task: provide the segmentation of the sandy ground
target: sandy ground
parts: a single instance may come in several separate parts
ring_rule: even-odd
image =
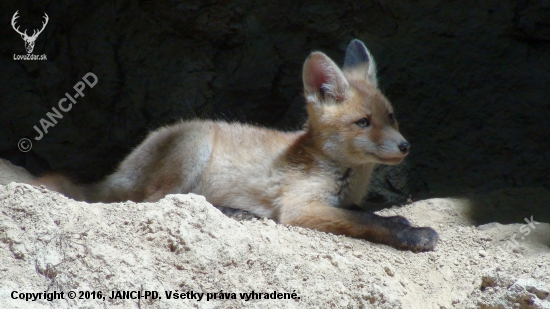
[[[27,182],[32,178],[27,172],[0,159],[0,308],[424,308],[550,308],[550,227],[549,223],[483,224],[492,212],[497,217],[508,210],[507,205],[523,205],[520,216],[537,221],[540,209],[525,206],[519,201],[530,201],[529,205],[550,205],[550,192],[541,188],[508,190],[469,199],[430,199],[378,211],[383,215],[403,215],[416,225],[432,226],[441,234],[441,241],[434,252],[414,253],[355,239],[294,227],[283,226],[269,220],[237,220],[225,216],[198,195],[170,195],[156,203],[91,204],[73,201],[55,192],[12,181]],[[64,299],[51,301],[11,299],[21,293],[40,293],[64,290]],[[156,291],[160,299],[110,299],[112,291]],[[95,291],[102,291],[101,299],[68,299],[69,291]],[[169,291],[187,297],[191,291],[203,299],[167,299]],[[263,299],[274,292],[291,299]],[[262,299],[252,299],[252,292],[261,293]],[[480,213],[479,204],[485,207]]]

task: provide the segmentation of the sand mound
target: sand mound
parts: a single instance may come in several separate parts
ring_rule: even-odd
[[[417,254],[363,241],[300,228],[279,225],[269,220],[237,221],[225,216],[198,195],[170,195],[156,203],[90,204],[71,200],[57,193],[25,184],[12,183],[0,187],[0,308],[306,308],[550,308],[550,224],[542,223],[501,225],[495,222],[475,227],[469,218],[470,201],[463,199],[432,199],[380,211],[382,215],[397,214],[405,216],[415,225],[428,225],[437,229],[442,239],[436,251]],[[112,291],[157,291],[160,299],[110,299]],[[64,299],[27,301],[11,297],[44,292],[64,291]],[[101,299],[69,299],[69,291],[95,291],[102,291]],[[186,297],[202,295],[202,299],[173,299],[174,292]],[[510,239],[515,234],[516,247]],[[529,229],[529,235],[524,236],[524,229]]]

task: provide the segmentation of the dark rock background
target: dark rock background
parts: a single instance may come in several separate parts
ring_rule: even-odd
[[[3,1],[0,5],[0,66],[0,156],[37,174],[50,170],[66,170],[82,181],[95,181],[109,173],[151,130],[182,118],[214,118],[244,121],[284,129],[298,129],[304,118],[301,76],[302,63],[312,50],[322,50],[341,65],[346,46],[353,37],[365,41],[377,61],[381,88],[394,104],[402,132],[412,144],[412,151],[406,164],[391,168],[382,168],[374,183],[377,188],[371,197],[379,201],[459,193],[473,189],[481,191],[510,187],[550,187],[550,1],[438,1],[434,0],[406,1],[387,0],[371,1],[259,1],[66,1]],[[96,73],[100,82],[92,89],[84,89],[85,95],[41,141],[34,141],[34,126],[67,93],[74,94],[73,86],[88,72]],[[37,40],[34,54],[47,54],[48,61],[15,61],[12,54],[25,54],[23,41],[9,24],[16,9],[19,13],[18,25],[29,32],[41,26],[43,11],[49,15],[50,22]],[[24,137],[33,139],[33,148],[28,154],[18,151],[17,142]]]

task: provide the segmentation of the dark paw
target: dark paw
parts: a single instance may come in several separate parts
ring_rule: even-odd
[[[389,217],[385,217],[385,219],[391,222],[392,222],[407,226],[411,226],[411,224],[405,217],[399,216],[393,216]]]
[[[225,215],[238,221],[245,221],[254,219],[254,218],[258,219],[261,218],[247,211],[223,206],[213,206],[215,207],[219,210]]]
[[[409,227],[397,233],[397,242],[396,246],[401,249],[410,250],[414,252],[433,251],[439,239],[438,233],[434,229],[427,227],[421,227],[417,228]]]

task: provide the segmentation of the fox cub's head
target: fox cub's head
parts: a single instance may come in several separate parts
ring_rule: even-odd
[[[409,152],[410,145],[398,131],[398,125],[391,104],[377,87],[376,66],[370,53],[362,42],[354,39],[347,48],[344,66],[342,71],[328,56],[320,52],[313,52],[305,62],[303,70],[303,78],[309,118],[307,127],[315,138],[324,153],[337,160],[343,160],[353,164],[361,164],[369,162],[388,164],[399,164]]]

